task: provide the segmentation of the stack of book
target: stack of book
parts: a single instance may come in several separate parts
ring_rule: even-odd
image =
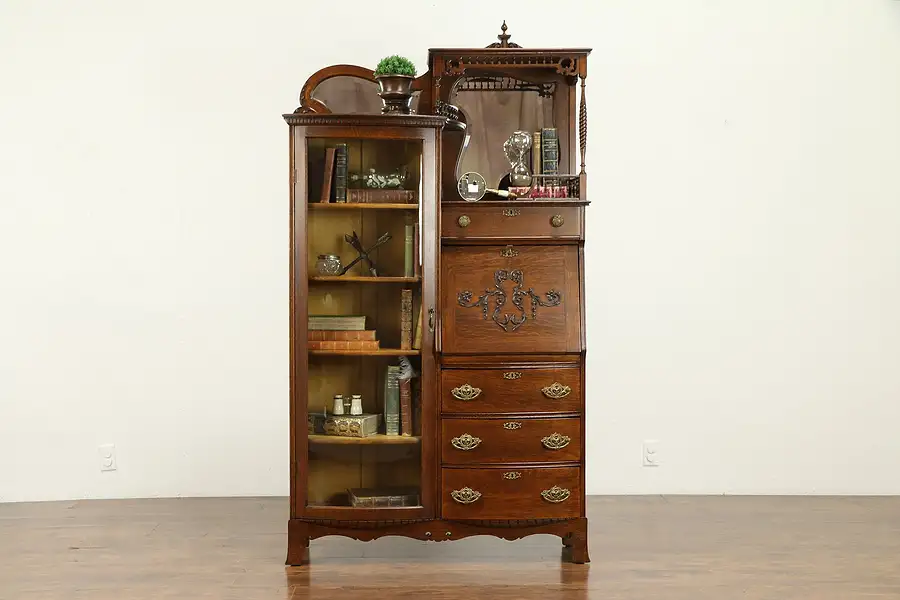
[[[310,315],[308,319],[308,349],[313,350],[345,350],[368,351],[380,349],[380,343],[376,338],[376,331],[365,329],[365,316],[326,316]]]

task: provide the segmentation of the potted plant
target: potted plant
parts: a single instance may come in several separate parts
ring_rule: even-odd
[[[411,87],[416,74],[416,69],[413,63],[405,57],[393,55],[384,58],[379,62],[374,72],[375,78],[379,85],[379,95],[382,99],[383,104],[382,113],[392,113],[409,114],[412,95]]]

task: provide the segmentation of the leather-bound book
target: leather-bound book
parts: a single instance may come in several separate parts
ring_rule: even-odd
[[[413,430],[412,407],[412,400],[411,379],[399,379],[400,422],[401,428],[401,435],[406,436],[411,436]]]
[[[412,349],[413,339],[412,322],[413,298],[411,289],[403,289],[401,293],[401,349],[406,350]]]
[[[348,161],[348,148],[347,144],[337,144],[335,150],[334,185],[335,192],[334,195],[336,203],[347,203]]]
[[[326,149],[325,154],[324,174],[321,194],[320,199],[320,203],[330,203],[332,192],[332,183],[334,171],[336,149],[332,147]]]

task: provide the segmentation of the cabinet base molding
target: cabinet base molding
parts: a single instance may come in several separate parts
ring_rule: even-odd
[[[286,564],[292,566],[309,565],[309,545],[311,540],[327,536],[342,536],[362,541],[370,541],[387,536],[399,536],[428,541],[446,541],[478,535],[488,535],[512,541],[531,535],[542,534],[556,535],[561,538],[564,549],[563,558],[574,563],[581,564],[589,562],[587,542],[587,518],[570,519],[467,520],[444,520],[440,519],[364,521],[309,519],[290,519],[288,527],[288,550]]]

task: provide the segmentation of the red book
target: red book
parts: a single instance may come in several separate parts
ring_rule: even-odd
[[[411,379],[403,379],[399,381],[400,418],[401,436],[413,436],[412,419],[412,404]]]

